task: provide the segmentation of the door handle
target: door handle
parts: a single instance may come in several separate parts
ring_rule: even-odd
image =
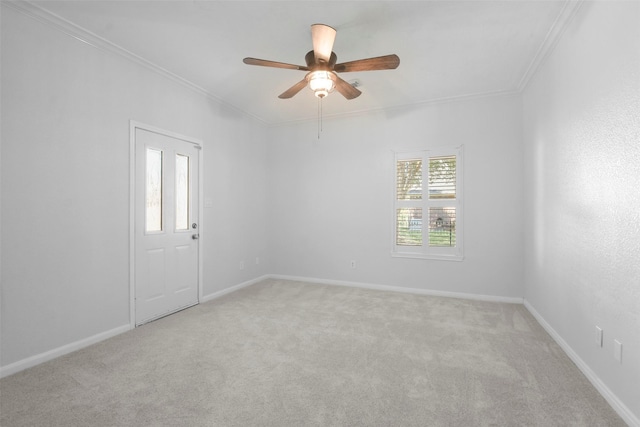
[[[193,240],[198,240],[199,238],[199,234],[193,234],[192,237]]]

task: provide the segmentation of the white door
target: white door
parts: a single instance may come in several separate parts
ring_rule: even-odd
[[[158,132],[135,128],[135,273],[135,324],[139,325],[198,303],[198,253],[199,249],[198,218],[198,148],[196,144]]]

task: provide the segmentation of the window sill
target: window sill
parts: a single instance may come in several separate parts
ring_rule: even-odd
[[[400,252],[392,252],[391,256],[395,258],[421,259],[433,260],[456,261],[460,262],[463,261],[464,257],[463,255],[434,254],[417,253]]]

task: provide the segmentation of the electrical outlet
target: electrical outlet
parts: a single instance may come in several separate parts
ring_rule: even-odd
[[[354,269],[356,268],[356,262],[355,260],[351,260],[351,268]]]
[[[244,261],[240,261],[239,265],[239,269],[242,270],[246,269],[245,268],[245,264]]]
[[[617,362],[622,363],[622,343],[617,340],[614,340],[614,358]]]
[[[602,347],[603,345],[603,330],[598,326],[596,326],[595,329],[595,343],[598,347]]]

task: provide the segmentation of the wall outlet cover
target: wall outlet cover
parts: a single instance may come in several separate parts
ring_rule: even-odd
[[[617,340],[614,340],[614,359],[620,363],[622,363],[622,343]]]

